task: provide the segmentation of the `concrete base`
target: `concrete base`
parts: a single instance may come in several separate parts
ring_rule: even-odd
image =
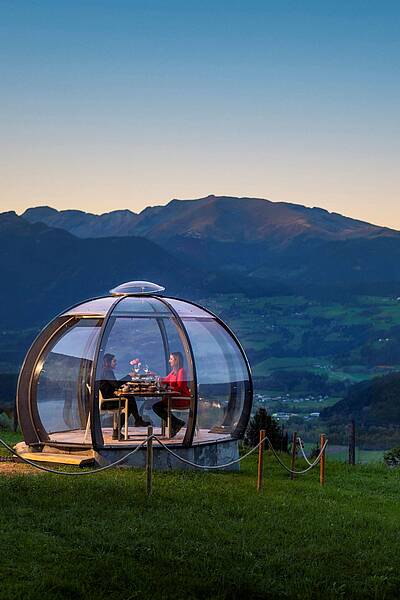
[[[239,458],[238,441],[230,439],[223,441],[213,442],[196,445],[189,448],[183,448],[178,446],[171,447],[174,453],[185,459],[197,464],[215,466],[224,464]],[[154,470],[166,471],[179,469],[186,470],[200,470],[181,461],[169,453],[155,441],[153,444],[153,465]],[[128,453],[129,449],[123,449],[113,448],[94,452],[94,456],[97,463],[101,465],[105,465],[114,462]],[[145,468],[146,464],[146,449],[142,448],[134,454],[128,457],[121,465],[127,467],[132,467]],[[239,471],[240,463],[235,464],[224,468],[225,471]]]

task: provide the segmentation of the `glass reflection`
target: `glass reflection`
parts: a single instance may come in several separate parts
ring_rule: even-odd
[[[73,430],[86,430],[89,411],[89,399],[88,386],[96,345],[100,330],[101,320],[95,319],[79,319],[67,327],[48,350],[42,363],[39,362],[39,373],[36,385],[36,397],[39,416],[46,431],[53,434],[52,439],[61,439],[55,432],[65,432]]]
[[[210,318],[212,315],[201,308],[190,303],[180,300],[169,298],[164,298],[174,309],[178,314],[181,317]]]
[[[89,316],[93,315],[100,316],[105,316],[114,303],[118,300],[115,298],[105,297],[107,298],[100,298],[89,301],[72,308],[65,312],[64,315],[82,315]]]
[[[247,391],[249,387],[249,380],[247,368],[240,350],[235,341],[227,331],[214,319],[200,320],[185,319],[184,324],[187,331],[192,345],[197,372],[198,396],[197,424],[200,430],[204,429],[216,433],[231,433],[237,425],[242,412]]]
[[[103,439],[105,443],[110,443],[110,439],[126,439],[146,434],[139,429],[151,423],[158,433],[163,433],[170,438],[179,436],[183,438],[192,401],[191,389],[193,385],[190,364],[187,357],[188,351],[183,342],[185,335],[179,329],[175,319],[164,314],[171,314],[168,308],[154,316],[125,316],[125,308],[130,307],[135,313],[139,304],[136,298],[127,298],[119,304],[127,303],[123,311],[118,305],[109,320],[104,334],[96,372],[96,387],[98,398]],[[122,403],[121,410],[128,412],[128,429],[125,427],[125,415],[119,425],[110,411],[118,409],[118,402]],[[109,361],[113,368],[104,369],[105,361]],[[146,307],[152,309],[152,302],[148,303],[146,298]],[[118,307],[124,316],[119,315]]]
[[[156,298],[140,297],[127,297],[117,303],[112,314],[117,315],[153,316],[156,314],[170,314],[171,312],[167,306]]]

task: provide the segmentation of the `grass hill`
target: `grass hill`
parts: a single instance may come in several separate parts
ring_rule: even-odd
[[[256,493],[256,459],[251,457],[244,462],[240,473],[201,473],[185,472],[155,473],[152,498],[145,496],[145,475],[144,471],[119,469],[92,476],[72,478],[37,473],[20,466],[21,474],[13,473],[10,464],[0,474],[0,537],[2,548],[0,599],[55,599],[118,600],[122,598],[175,600],[198,599],[227,600],[277,598],[309,599],[318,598],[392,599],[397,597],[400,584],[400,541],[398,535],[400,472],[379,465],[350,467],[327,461],[327,484],[321,489],[316,471],[293,481],[271,458],[267,459],[265,487],[262,493]]]
[[[324,409],[321,413],[321,419],[340,421],[346,422],[350,419],[355,419],[358,424],[362,426],[388,427],[400,427],[400,373],[394,373],[381,377],[377,377],[369,381],[364,381],[350,387],[344,399],[331,406]]]

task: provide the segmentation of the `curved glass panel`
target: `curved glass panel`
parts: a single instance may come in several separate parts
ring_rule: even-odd
[[[160,285],[145,281],[130,281],[122,284],[110,290],[111,294],[119,296],[121,295],[142,294],[150,294],[159,293],[165,290],[165,287],[160,286]]]
[[[62,316],[69,315],[82,315],[93,316],[91,315],[105,316],[110,308],[118,300],[114,297],[105,297],[96,299],[83,303],[78,306],[71,309],[65,312]]]
[[[169,308],[163,303],[155,298],[145,297],[126,297],[116,304],[113,315],[140,316],[150,316],[172,314]]]
[[[232,433],[236,427],[243,410],[244,404],[250,383],[246,364],[237,343],[218,321],[214,319],[203,320],[185,319],[184,324],[192,345],[196,365],[198,389],[197,427],[196,436],[204,436],[204,430],[209,433]]]
[[[51,440],[61,442],[66,441],[80,443],[90,443],[90,433],[88,439],[84,439],[88,423],[89,407],[88,385],[96,346],[101,326],[102,320],[85,318],[68,323],[46,350],[45,354],[38,362],[36,374],[36,398],[38,413],[44,428],[51,436]]]
[[[106,445],[140,440],[146,438],[148,425],[152,424],[156,434],[178,443],[182,443],[192,402],[193,378],[189,370],[190,361],[184,343],[185,337],[168,308],[150,298],[143,304],[140,298],[127,298],[119,303],[109,319],[103,337],[96,372],[95,401],[99,403],[100,417],[103,440]],[[170,358],[171,353],[177,354],[179,358],[172,358],[180,364],[172,364]],[[136,312],[140,306],[145,306],[144,316]],[[125,427],[125,410],[128,414],[128,428]],[[123,304],[132,310],[132,316],[124,309]],[[161,309],[161,313],[155,313],[154,308]]]
[[[187,317],[204,318],[213,318],[213,315],[198,307],[194,305],[184,301],[175,299],[168,298],[166,297],[165,299],[175,310],[181,318]]]

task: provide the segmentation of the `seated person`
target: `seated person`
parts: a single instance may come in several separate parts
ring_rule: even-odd
[[[168,385],[172,390],[176,391],[178,397],[173,400],[172,408],[188,408],[190,405],[190,391],[188,387],[186,373],[183,367],[183,357],[181,352],[172,352],[168,360],[172,370],[165,378],[161,379],[161,382]],[[165,398],[153,405],[153,410],[162,420],[167,421],[168,411],[168,400]],[[174,437],[185,424],[185,422],[171,414],[171,427],[170,438]]]
[[[115,355],[109,353],[105,353],[103,359],[103,366],[99,388],[105,401],[101,404],[103,409],[108,410],[117,409],[119,405],[117,398],[113,401],[114,393],[127,379],[127,376],[121,380],[117,380],[115,376],[114,369],[116,368],[117,362]],[[151,423],[142,419],[139,414],[135,398],[129,398],[128,403],[128,418],[132,414],[135,420],[135,427],[142,427],[150,425]],[[117,432],[113,430],[113,439],[117,439]],[[121,427],[124,425],[121,422]]]

